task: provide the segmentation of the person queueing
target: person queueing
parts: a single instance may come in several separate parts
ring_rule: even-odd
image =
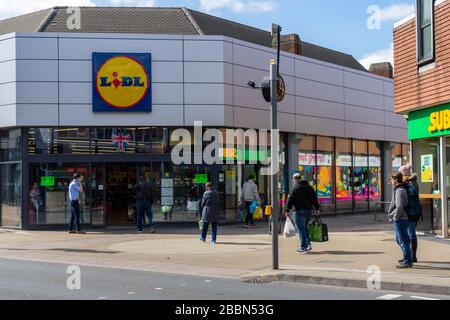
[[[138,232],[141,233],[143,232],[143,225],[144,213],[147,217],[149,226],[150,226],[150,234],[155,232],[153,225],[153,214],[152,210],[153,200],[153,188],[151,184],[141,179],[140,182],[136,187],[137,212],[137,218],[136,216]]]
[[[80,206],[79,202],[80,198],[80,193],[84,192],[82,184],[83,178],[79,173],[75,173],[73,177],[73,181],[69,184],[69,197],[71,208],[71,219],[69,225],[69,233],[72,234],[76,233],[81,234],[87,233],[81,230],[80,215]],[[77,231],[73,230],[76,224]]]
[[[410,225],[409,218],[405,209],[408,205],[408,185],[403,182],[403,175],[400,171],[391,175],[391,182],[393,186],[393,193],[388,215],[389,215],[389,221],[394,223],[395,238],[403,253],[403,259],[396,267],[400,269],[411,268],[413,267],[412,255],[410,245],[410,239],[408,233],[408,229]]]
[[[215,190],[212,182],[208,182],[206,185],[206,190],[203,196],[202,200],[201,205],[203,209],[202,214],[203,225],[202,232],[200,239],[201,241],[206,242],[207,235],[209,226],[211,223],[212,231],[212,239],[211,244],[215,245],[217,242],[218,224],[220,219],[219,200],[219,193]]]
[[[245,183],[244,183],[242,191],[241,200],[245,206],[246,214],[244,226],[246,228],[254,228],[255,226],[253,218],[253,214],[250,208],[253,202],[261,200],[260,199],[257,185],[254,181],[255,177],[252,175],[250,175]]]
[[[408,164],[398,169],[404,176],[403,180],[409,187],[412,191],[415,196],[419,197],[420,192],[419,191],[418,179],[418,175],[412,171],[413,169],[412,164]],[[408,229],[408,233],[410,240],[412,258],[413,264],[418,262],[417,256],[418,244],[418,239],[416,230],[417,228],[417,222],[414,221],[410,221]],[[401,262],[403,261],[398,261]]]
[[[300,174],[295,174],[293,177],[294,187],[288,198],[286,209],[286,214],[288,214],[290,210],[294,209],[295,213],[294,218],[296,224],[299,232],[301,247],[297,252],[304,254],[312,250],[312,247],[310,241],[308,229],[308,225],[312,217],[313,209],[315,210],[317,217],[320,213],[320,205],[315,191],[311,186],[308,181],[302,180]]]

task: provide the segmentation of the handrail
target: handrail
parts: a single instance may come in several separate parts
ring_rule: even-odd
[[[383,201],[385,202],[381,201],[380,201],[375,204],[374,213],[374,221],[377,222],[382,222],[379,220],[377,220],[377,213],[378,209],[377,211],[378,206],[384,205],[388,205],[392,202]]]

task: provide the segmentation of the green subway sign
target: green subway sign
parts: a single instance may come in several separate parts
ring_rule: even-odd
[[[426,138],[438,137],[450,135],[450,104],[443,105],[411,112],[408,118],[408,136],[410,140],[414,140]]]

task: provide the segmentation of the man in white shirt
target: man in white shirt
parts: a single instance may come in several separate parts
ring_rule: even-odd
[[[251,174],[246,182],[244,183],[242,191],[241,200],[245,206],[246,211],[246,215],[244,227],[247,228],[254,228],[255,226],[253,219],[253,215],[250,211],[250,207],[254,201],[259,201],[259,195],[258,188],[255,182],[254,181],[255,177]]]
[[[80,215],[80,206],[79,202],[80,198],[80,193],[84,192],[82,184],[83,178],[80,174],[76,173],[75,172],[73,180],[69,186],[69,197],[71,208],[71,218],[69,226],[69,233],[71,234],[76,233],[81,234],[85,234],[85,232],[81,230]],[[77,231],[74,230],[74,224],[76,224]]]

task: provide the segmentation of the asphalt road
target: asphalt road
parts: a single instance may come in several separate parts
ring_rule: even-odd
[[[0,259],[0,300],[39,300],[43,299],[48,300],[145,300],[305,300],[313,299],[318,300],[373,300],[377,299],[392,300],[431,299],[450,300],[450,296],[445,297],[401,292],[372,291],[360,289],[300,284],[296,283],[276,282],[261,284],[244,283],[234,279],[210,278],[145,272],[126,270],[89,267],[80,267],[80,279],[78,283],[74,276],[78,270],[71,274],[66,273],[69,266],[65,265]],[[68,289],[67,282],[71,288],[76,287],[80,283],[80,289]]]

